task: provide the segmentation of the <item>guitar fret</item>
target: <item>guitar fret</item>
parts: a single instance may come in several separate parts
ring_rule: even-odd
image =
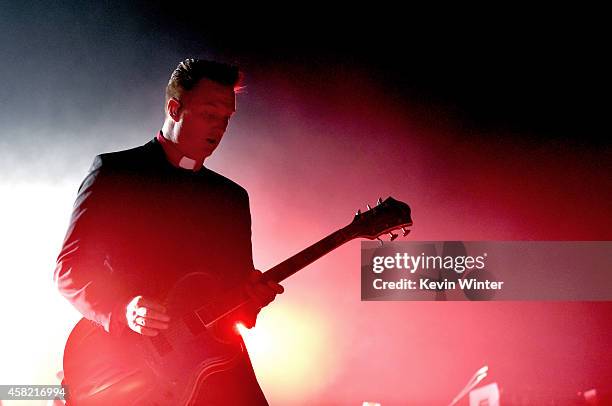
[[[285,279],[318,259],[353,238],[345,229],[341,229],[324,238],[318,242],[291,257],[264,273],[264,277],[268,280],[272,280],[279,282]]]

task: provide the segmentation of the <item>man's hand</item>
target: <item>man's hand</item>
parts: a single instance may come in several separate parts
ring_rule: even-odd
[[[125,319],[130,329],[139,334],[147,336],[156,336],[160,330],[164,330],[168,328],[169,317],[166,313],[165,307],[153,300],[140,296],[136,296],[126,305]]]
[[[256,306],[258,308],[263,308],[273,301],[277,294],[281,294],[284,292],[284,288],[279,284],[273,281],[268,281],[266,282],[262,280],[262,272],[254,269],[249,278],[249,282],[245,288],[248,295],[251,300]]]
[[[252,274],[249,277],[249,281],[245,286],[245,290],[248,296],[251,300],[250,304],[244,307],[241,316],[241,321],[244,326],[249,329],[255,326],[257,316],[261,308],[264,307],[274,300],[276,295],[283,293],[284,289],[280,284],[272,281],[264,282],[261,278],[262,272],[258,270],[253,270]]]

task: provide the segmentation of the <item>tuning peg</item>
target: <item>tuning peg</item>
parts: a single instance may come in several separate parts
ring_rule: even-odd
[[[375,238],[379,241],[381,246],[383,246],[383,242],[379,237]]]
[[[361,211],[362,210],[358,209],[355,215],[357,217],[359,217],[361,215]]]
[[[392,232],[389,232],[388,234],[390,237],[390,241],[394,241],[398,236],[399,235]]]
[[[383,202],[381,197],[380,196],[377,202],[377,205],[381,205],[382,203]]]
[[[403,235],[404,237],[408,235],[409,234],[411,230],[410,229],[406,229],[405,227],[400,228],[402,229]]]
[[[367,209],[370,210],[371,210],[371,206],[368,204],[366,204]]]

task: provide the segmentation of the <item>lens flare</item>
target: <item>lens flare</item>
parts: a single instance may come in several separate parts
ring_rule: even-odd
[[[256,327],[248,331],[241,323],[237,326],[246,344],[258,377],[265,393],[266,382],[273,386],[275,391],[267,391],[275,398],[268,399],[273,403],[292,403],[304,398],[306,392],[310,396],[322,389],[336,368],[336,361],[330,354],[326,343],[330,339],[331,331],[327,320],[322,317],[322,313],[312,309],[306,309],[284,303],[282,305],[263,310],[258,319]],[[326,373],[320,373],[324,369]]]

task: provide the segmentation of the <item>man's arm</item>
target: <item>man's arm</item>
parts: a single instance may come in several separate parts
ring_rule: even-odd
[[[254,327],[256,323],[257,317],[262,308],[266,306],[273,301],[277,294],[283,293],[284,289],[280,284],[271,281],[262,283],[261,278],[262,272],[254,269],[252,254],[250,204],[248,194],[244,190],[243,197],[244,217],[246,232],[239,234],[243,241],[238,241],[237,246],[242,247],[244,251],[238,254],[239,258],[244,258],[244,265],[245,269],[251,269],[244,287],[246,295],[250,298],[250,303],[243,309],[242,313],[239,317],[245,327],[250,328]]]
[[[112,247],[116,239],[117,225],[120,220],[116,216],[118,203],[113,201],[113,182],[111,172],[104,166],[102,156],[97,156],[80,187],[64,242],[58,258],[54,274],[54,279],[61,294],[69,300],[85,317],[102,325],[106,331],[111,331],[111,317],[115,326],[120,317],[113,317],[114,313],[120,312],[122,305],[128,303],[129,297],[123,289],[117,276],[117,270],[113,269]]]

